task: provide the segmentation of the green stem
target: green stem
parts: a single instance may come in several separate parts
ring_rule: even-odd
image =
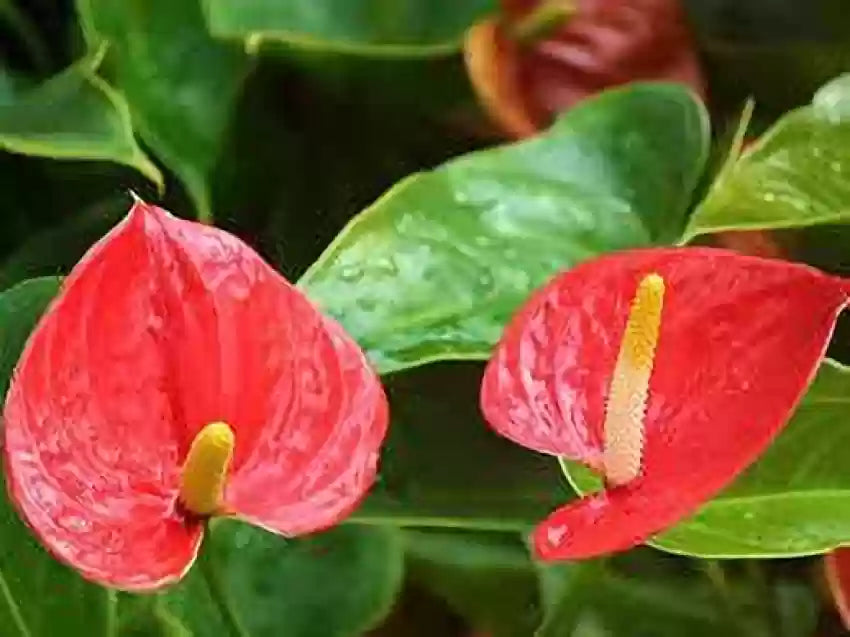
[[[213,543],[207,528],[206,538],[201,548],[198,560],[201,571],[206,581],[210,595],[217,607],[231,637],[250,637],[241,625],[227,593],[215,554]]]
[[[107,637],[118,637],[117,594],[114,590],[108,589],[105,592],[104,621],[104,630],[103,634]]]
[[[544,38],[557,28],[566,20],[576,12],[575,2],[571,0],[544,0],[538,6],[513,24],[510,28],[510,34],[515,41],[524,44],[532,44]]]
[[[31,60],[36,69],[44,74],[48,73],[51,67],[50,54],[36,27],[30,20],[28,16],[15,5],[14,0],[0,0],[0,19],[4,20],[16,34],[26,49]]]
[[[25,622],[19,606],[18,606],[1,570],[0,573],[0,593],[5,601],[14,625],[20,637],[31,637],[31,634]]]

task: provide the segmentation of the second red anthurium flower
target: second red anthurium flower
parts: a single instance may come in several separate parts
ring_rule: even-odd
[[[605,489],[577,500],[552,513],[532,534],[536,553],[543,560],[587,558],[630,548],[687,516],[724,487],[765,449],[787,421],[810,383],[823,356],[839,312],[848,304],[847,283],[802,265],[703,248],[632,250],[599,258],[560,275],[535,294],[512,321],[487,368],[480,399],[485,417],[497,432],[525,447],[582,462],[605,477]]]
[[[380,445],[387,430],[388,412],[382,387],[357,346],[332,319],[322,316],[309,301],[240,240],[223,231],[173,217],[165,211],[137,201],[127,218],[91,249],[69,275],[61,291],[32,334],[19,361],[5,404],[5,470],[12,500],[35,533],[53,554],[99,584],[130,590],[155,589],[179,579],[195,560],[207,520],[212,515],[234,516],[289,537],[322,529],[337,523],[354,509],[375,479]]]

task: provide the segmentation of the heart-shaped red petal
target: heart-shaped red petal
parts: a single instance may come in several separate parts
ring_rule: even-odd
[[[207,423],[228,422],[235,435],[235,451],[224,496],[225,513],[237,513],[278,532],[299,533],[335,524],[359,502],[375,478],[379,448],[387,427],[386,401],[379,383],[356,344],[240,240],[218,229],[178,219],[162,210],[138,202],[126,219],[90,251],[69,276],[58,298],[40,321],[21,357],[6,403],[6,469],[13,500],[37,535],[55,555],[98,583],[126,589],[152,589],[178,579],[192,563],[201,537],[201,525],[178,506],[181,468],[193,438]],[[297,511],[296,521],[280,512]]]
[[[739,255],[724,250],[686,248],[626,251],[589,262],[559,276],[534,295],[509,326],[486,371],[480,401],[487,420],[499,433],[528,448],[577,460],[602,471],[605,445],[604,425],[612,378],[634,294],[640,281],[649,274],[660,274],[666,285],[660,327],[642,423],[644,434],[640,475],[628,483],[579,500],[553,513],[534,533],[536,551],[543,560],[589,557],[631,547],[693,512],[754,460],[786,423],[821,361],[839,311],[848,303],[843,283],[806,266]]]

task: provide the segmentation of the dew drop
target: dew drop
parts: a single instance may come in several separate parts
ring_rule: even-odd
[[[394,260],[389,258],[381,258],[374,263],[374,270],[378,273],[393,276],[398,275],[398,268]]]
[[[89,526],[88,520],[78,516],[70,515],[60,518],[59,523],[63,528],[73,532],[81,532],[86,530]]]
[[[352,282],[357,280],[361,278],[363,273],[362,268],[356,265],[352,265],[343,267],[340,273],[340,278],[345,281]]]

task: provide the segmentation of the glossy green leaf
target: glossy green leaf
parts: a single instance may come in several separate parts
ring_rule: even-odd
[[[135,127],[156,155],[181,179],[193,201],[201,218],[208,219],[212,212],[209,180],[219,158],[232,112],[247,70],[247,58],[238,47],[214,41],[208,33],[197,0],[174,2],[167,0],[78,0],[77,7],[91,46],[109,45],[105,67],[114,75],[113,82],[127,98]]]
[[[392,425],[383,449],[379,480],[364,503],[354,514],[353,520],[369,523],[385,523],[404,526],[482,529],[526,532],[539,520],[571,496],[551,457],[528,451],[499,437],[488,428],[480,415],[475,398],[480,388],[482,370],[479,365],[457,363],[431,366],[390,377],[385,382],[392,406]]]
[[[0,100],[0,148],[16,153],[51,158],[111,161],[132,167],[157,184],[162,184],[162,176],[135,141],[127,104],[123,96],[114,90],[95,74],[96,57],[85,59],[32,89],[16,94],[14,98]]]
[[[74,572],[56,561],[44,550],[18,516],[6,495],[5,483],[0,494],[0,628],[0,632],[11,637],[55,637],[57,626],[62,626],[62,637],[111,637],[116,619],[115,598],[113,594],[82,579]],[[33,326],[58,288],[59,280],[51,277],[26,281],[0,294],[0,395],[4,395],[15,363]]]
[[[210,577],[216,578],[241,630],[249,637],[358,637],[383,619],[391,608],[401,587],[403,571],[403,546],[400,534],[390,527],[346,525],[308,537],[287,539],[235,520],[215,520],[200,557],[183,580],[155,596],[121,596],[120,603],[122,625],[131,637],[219,637],[230,632],[211,587]],[[214,560],[211,572],[208,560]]]
[[[450,0],[361,0],[357,2],[346,0],[313,0],[309,2],[281,2],[274,0],[244,0],[238,4],[223,0],[204,0],[207,19],[212,33],[220,37],[246,39],[256,44],[261,40],[281,41],[301,48],[369,55],[401,56],[447,54],[458,49],[465,30],[477,19],[495,8],[496,0],[466,0],[461,3]]]
[[[705,162],[708,132],[705,113],[689,92],[677,85],[644,84],[608,92],[568,112],[548,132],[532,140],[472,154],[403,180],[349,224],[299,282],[309,296],[342,322],[384,373],[443,359],[486,359],[509,318],[532,291],[559,270],[606,251],[665,242],[678,235]]]
[[[457,613],[466,619],[473,627],[494,637],[529,637],[540,623],[541,613],[539,599],[537,574],[530,560],[528,550],[518,534],[453,532],[441,530],[406,530],[404,534],[408,576],[416,583],[443,600]]]
[[[847,462],[844,441],[850,434],[850,422],[846,417],[850,401],[850,369],[827,359],[822,366],[813,384],[788,425],[763,456],[746,470],[733,484],[703,506],[698,513],[655,538],[650,544],[665,551],[702,557],[742,557],[765,558],[802,556],[822,553],[850,541],[850,466]],[[586,492],[598,488],[598,479],[587,470],[573,463],[568,463],[569,479],[579,491]]]
[[[700,235],[730,230],[800,227],[845,222],[850,218],[850,76],[842,76],[818,90],[811,105],[793,111],[785,116],[747,152],[720,174],[703,201],[693,214],[682,239],[684,243]]]
[[[227,591],[245,629],[253,637],[358,637],[381,620],[390,611],[401,585],[403,570],[403,552],[401,539],[396,530],[389,527],[346,525],[312,536],[289,540],[249,525],[231,521],[223,521],[215,528],[212,538],[215,555],[221,562]]]

